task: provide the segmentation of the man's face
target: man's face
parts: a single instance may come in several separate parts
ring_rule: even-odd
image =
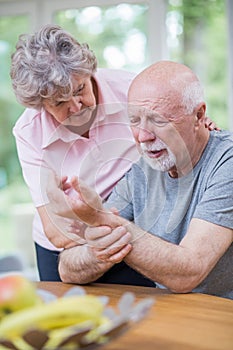
[[[164,98],[160,93],[153,92],[150,96],[149,89],[146,90],[147,98],[144,98],[145,90],[142,90],[135,93],[130,92],[129,99],[129,116],[131,128],[139,151],[152,168],[162,171],[168,172],[172,175],[173,172],[182,172],[190,162],[190,150],[193,140],[191,116],[187,116],[179,105],[176,95],[169,97],[166,93]]]
[[[157,170],[164,171],[168,171],[175,166],[176,159],[174,154],[166,142],[166,134],[171,134],[171,127],[169,121],[162,117],[152,112],[140,109],[133,108],[134,112],[132,115],[132,109],[130,109],[130,123],[131,127],[136,143],[138,147],[139,151],[152,168]]]
[[[92,81],[90,76],[79,76],[75,75],[72,80],[73,86],[73,93],[72,97],[68,100],[61,100],[53,101],[48,99],[44,101],[44,108],[60,123],[64,125],[71,126],[81,126],[89,122],[91,118],[92,114],[96,107],[96,99],[94,94],[93,89]]]

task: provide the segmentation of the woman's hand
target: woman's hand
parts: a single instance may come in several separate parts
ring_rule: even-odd
[[[130,242],[131,240],[131,235],[124,226],[119,226],[112,230],[109,226],[100,226],[98,227],[88,227],[85,232],[85,239],[88,245],[97,259],[104,262],[118,263],[123,260],[128,253],[132,250],[132,246]]]
[[[50,202],[49,204],[37,208],[37,209],[40,216],[45,234],[49,240],[55,247],[60,248],[70,248],[74,246],[86,244],[84,237],[84,233],[86,228],[86,226],[83,222],[68,218],[63,217],[56,214]]]
[[[218,127],[217,126],[215,122],[211,120],[207,115],[205,118],[205,127],[209,129],[210,131],[215,130],[219,131],[222,130]]]
[[[43,227],[46,235],[52,244],[58,248],[69,248],[78,245],[82,245],[86,243],[84,236],[84,232],[86,228],[86,224],[79,220],[77,216],[73,211],[71,205],[69,197],[64,191],[70,190],[73,186],[66,180],[69,179],[65,176],[60,180],[55,174],[51,172],[48,176],[47,187],[47,195],[50,203],[37,208],[39,214],[42,221]]]

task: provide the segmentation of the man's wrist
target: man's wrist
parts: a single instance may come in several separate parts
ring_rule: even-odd
[[[93,227],[100,226],[108,226],[112,228],[115,228],[119,226],[124,225],[124,222],[125,220],[119,216],[115,214],[110,211],[103,210],[102,212],[99,212],[96,219],[91,226],[95,226]]]

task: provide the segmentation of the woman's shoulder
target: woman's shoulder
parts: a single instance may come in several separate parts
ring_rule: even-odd
[[[99,68],[96,73],[95,76],[97,80],[104,80],[109,83],[115,84],[121,82],[128,82],[133,80],[136,75],[136,73],[126,70],[120,69],[100,68]]]
[[[29,108],[26,108],[16,122],[14,126],[14,130],[21,130],[25,128],[27,128],[31,126],[40,119],[41,115],[41,111]]]

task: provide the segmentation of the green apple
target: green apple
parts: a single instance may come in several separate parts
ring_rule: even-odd
[[[37,294],[35,285],[30,281],[22,275],[7,275],[0,278],[0,319],[6,314],[12,312],[25,308],[35,305],[41,302],[40,298]]]

